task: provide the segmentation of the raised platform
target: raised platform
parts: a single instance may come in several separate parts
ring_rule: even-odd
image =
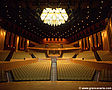
[[[81,89],[85,87],[86,88],[111,88],[111,89],[103,89],[106,90],[112,90],[112,83],[112,82],[102,82],[88,81],[30,81],[28,82],[18,82],[4,83],[0,83],[0,90],[83,90]],[[89,89],[83,89],[86,90],[91,90]],[[102,89],[96,89],[99,90],[104,90]]]

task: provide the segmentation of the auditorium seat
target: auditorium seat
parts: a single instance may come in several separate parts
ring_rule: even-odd
[[[46,58],[45,53],[39,52],[33,52],[34,56],[37,58]]]
[[[74,53],[63,53],[62,59],[63,58],[71,58],[76,54]]]
[[[0,82],[6,82],[7,80],[6,74],[4,70],[0,70]]]
[[[13,78],[14,76],[14,81],[19,81],[34,80],[50,80],[50,74],[51,66],[51,62],[47,60],[42,60],[44,61],[39,61],[39,62],[27,65],[25,65],[19,68],[16,68],[10,71],[12,71]]]
[[[97,52],[100,57],[102,61],[112,61],[112,53],[108,51],[97,51]]]
[[[66,51],[63,51],[63,55],[62,58],[71,58],[75,55],[76,55],[81,51],[78,50],[74,50],[76,51],[68,51],[70,52]]]
[[[12,59],[21,59],[28,58],[32,58],[30,54],[28,53],[30,52],[21,51],[17,51],[13,53]]]
[[[106,69],[105,69],[101,71],[99,81],[108,81],[112,82],[112,70]]]
[[[80,80],[84,81],[84,80],[88,81],[93,79],[93,77],[95,70],[94,68],[91,68],[87,66],[82,65],[75,63],[69,62],[71,61],[63,60],[58,60],[57,62],[57,66],[58,80]]]
[[[0,50],[0,61],[5,61],[5,60],[9,54],[11,52],[8,50]]]
[[[94,52],[90,51],[82,51],[84,52],[80,52],[77,56],[76,59],[80,59],[89,60],[94,60],[92,59],[96,60],[95,55],[94,57]]]

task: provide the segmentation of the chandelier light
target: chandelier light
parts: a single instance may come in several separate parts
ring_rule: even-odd
[[[66,23],[64,22],[68,20],[68,16],[65,9],[59,8],[54,9],[50,8],[45,8],[47,9],[43,9],[43,11],[40,17],[41,17],[41,20],[46,24],[53,26],[56,26]]]

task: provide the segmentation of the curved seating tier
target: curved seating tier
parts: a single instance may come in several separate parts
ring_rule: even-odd
[[[9,54],[11,52],[7,50],[3,50],[5,51],[0,51],[0,61],[5,61],[5,60]]]
[[[50,80],[50,74],[51,66],[51,62],[49,61],[44,60],[42,61],[28,65],[23,66],[19,68],[14,68],[16,69],[10,70],[12,71],[12,75],[13,75],[15,81],[19,81],[34,80]]]
[[[21,51],[17,51],[16,53],[15,51],[12,57],[12,59],[21,59],[28,58],[32,58],[30,54],[27,52]]]
[[[64,51],[63,54],[62,58],[72,58],[74,55],[79,53],[79,50],[74,50],[76,51],[68,51],[70,52]]]
[[[100,57],[102,61],[112,61],[112,53],[108,51],[97,51],[97,52]]]
[[[94,52],[90,51],[83,51],[85,52],[80,52],[77,56],[76,58],[81,58],[88,59],[92,60],[90,59],[95,59]]]
[[[34,56],[37,58],[46,58],[45,53],[37,52],[33,52]]]
[[[57,66],[58,80],[89,80],[87,81],[92,80],[95,70],[95,69],[82,65],[70,62],[71,61],[63,60],[58,60],[57,62]]]

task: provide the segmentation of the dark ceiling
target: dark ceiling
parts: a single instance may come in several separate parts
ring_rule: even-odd
[[[109,17],[108,14],[109,12],[112,8],[112,0],[1,0],[0,3],[0,17],[1,17],[7,20],[13,24],[15,24],[19,26],[23,29],[36,35],[36,37],[43,38],[66,38],[70,37],[92,25],[96,23]],[[69,17],[68,21],[66,23],[56,27],[45,24],[41,21],[40,16],[42,12],[43,9],[49,7],[54,8],[58,7],[65,8]]]

